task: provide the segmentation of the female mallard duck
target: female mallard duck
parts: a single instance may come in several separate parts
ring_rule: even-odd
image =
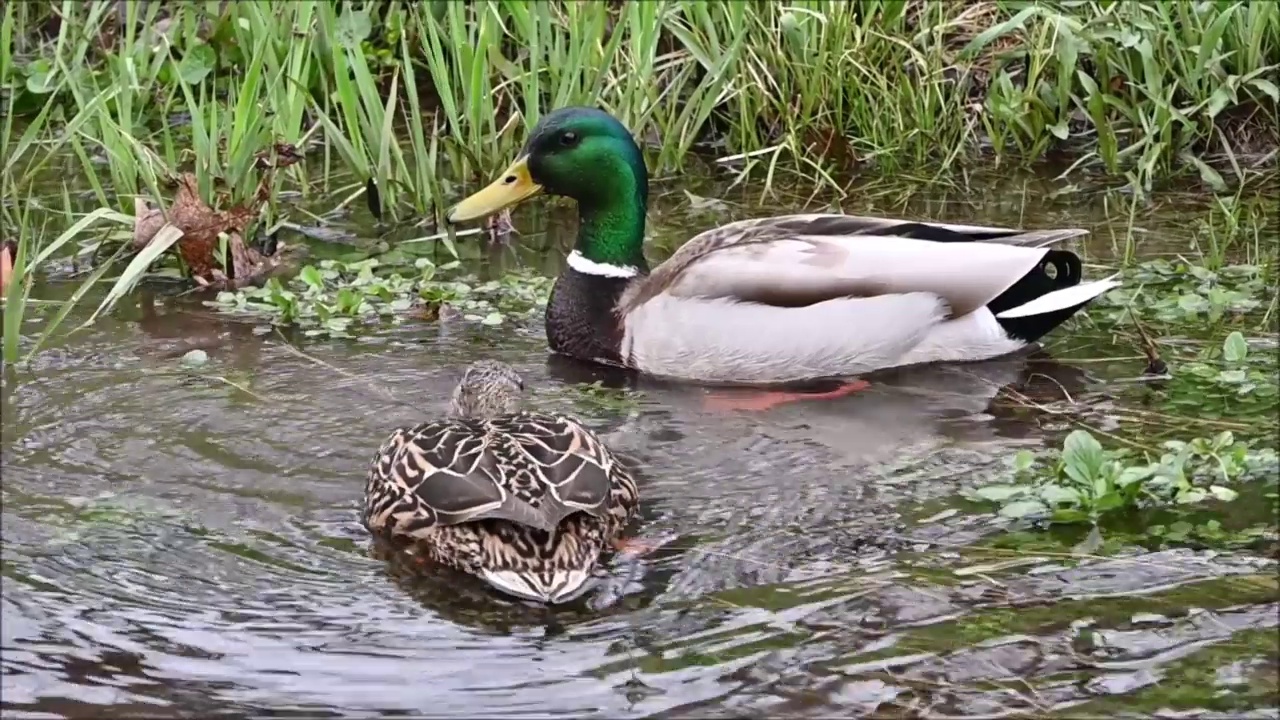
[[[670,378],[712,383],[757,385],[854,376],[880,369],[928,362],[985,360],[1030,346],[1098,295],[1119,284],[1110,278],[1081,285],[1081,262],[1075,254],[1047,246],[1087,232],[1076,229],[1027,231],[826,214],[800,214],[735,222],[695,236],[650,273],[643,252],[648,180],[642,154],[627,129],[609,114],[592,108],[568,108],[549,113],[537,124],[520,155],[498,180],[452,207],[447,220],[456,223],[486,216],[543,192],[575,199],[581,216],[577,243],[554,287],[546,312],[546,332],[553,352]]]
[[[517,597],[547,603],[567,602],[581,595],[606,544],[624,549],[621,533],[638,509],[638,490],[630,473],[593,432],[568,416],[519,410],[523,381],[509,365],[482,360],[468,367],[452,395],[450,418],[395,430],[374,456],[367,478],[363,522],[372,534],[414,544],[425,558],[478,576],[496,588]]]

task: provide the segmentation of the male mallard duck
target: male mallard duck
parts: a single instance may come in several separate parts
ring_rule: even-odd
[[[607,543],[623,550],[621,533],[638,509],[638,490],[630,473],[592,431],[566,415],[519,411],[523,382],[511,366],[482,360],[468,367],[452,395],[450,418],[395,430],[374,456],[367,477],[363,522],[372,533],[414,544],[427,559],[473,574],[500,590],[520,598],[552,603],[571,601],[588,588],[593,568]]]
[[[450,223],[481,218],[544,192],[576,199],[581,219],[576,245],[554,287],[545,315],[549,347],[557,353],[670,378],[710,383],[765,385],[824,378],[845,378],[880,369],[921,363],[985,360],[1030,346],[1100,294],[1120,284],[1112,278],[1081,284],[1081,262],[1074,253],[1047,247],[1087,231],[1074,229],[1028,231],[827,214],[801,214],[739,221],[698,234],[650,273],[643,252],[648,179],[641,151],[626,128],[609,114],[592,108],[565,108],[548,114],[537,124],[520,154],[500,178],[450,209]]]

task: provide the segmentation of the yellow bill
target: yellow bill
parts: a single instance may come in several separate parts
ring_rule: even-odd
[[[540,193],[543,188],[532,180],[527,165],[527,154],[517,159],[492,183],[461,201],[449,211],[447,218],[451,224],[485,217],[517,204]]]

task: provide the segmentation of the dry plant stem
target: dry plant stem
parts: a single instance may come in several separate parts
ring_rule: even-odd
[[[374,380],[345,370],[306,353],[289,342],[278,329],[276,333],[284,348],[289,352],[309,362],[332,371],[345,378],[362,383],[371,391],[374,396],[381,400],[417,410],[422,406],[401,399],[398,395]]]

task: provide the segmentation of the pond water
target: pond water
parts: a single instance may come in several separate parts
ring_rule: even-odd
[[[882,374],[858,395],[746,415],[706,411],[703,389],[638,381],[549,357],[539,321],[514,327],[413,321],[346,340],[297,340],[302,357],[279,335],[213,312],[193,299],[147,288],[112,314],[41,352],[28,367],[6,369],[3,387],[3,705],[5,717],[381,716],[638,717],[876,716],[1149,715],[1163,708],[1199,716],[1277,717],[1276,564],[1260,551],[1112,549],[1099,556],[1069,557],[1074,537],[1011,550],[991,509],[960,501],[958,491],[1005,475],[1016,450],[1056,445],[1077,419],[1117,434],[1132,431],[1124,417],[1151,403],[1138,377],[1146,362],[1139,347],[1082,319],[1054,335],[1043,356]],[[413,573],[372,548],[357,518],[367,461],[390,429],[442,412],[462,367],[478,357],[503,358],[524,374],[534,407],[573,409],[639,465],[643,510],[637,535],[667,542],[653,557],[609,565],[609,580],[589,603],[548,610],[503,600],[459,577]],[[1088,226],[1088,275],[1113,262],[1130,218],[1107,197],[1032,179],[1001,182],[970,193],[863,194],[844,211],[986,224]],[[710,209],[676,188],[661,189],[651,217],[657,256],[697,229],[765,211],[748,204],[759,188],[722,193],[742,204]],[[519,249],[495,250],[479,267],[535,262],[554,273],[574,222],[568,210],[544,204],[516,213]],[[1185,253],[1205,202],[1170,193],[1142,212],[1140,257]],[[314,245],[321,255],[378,241],[371,227],[348,219],[349,244]],[[583,394],[578,384],[596,382],[627,391],[607,402]],[[209,365],[185,371],[177,359],[192,346],[209,350]],[[1197,418],[1169,416],[1161,427],[1197,431]],[[36,295],[65,298],[66,286],[50,280]]]

